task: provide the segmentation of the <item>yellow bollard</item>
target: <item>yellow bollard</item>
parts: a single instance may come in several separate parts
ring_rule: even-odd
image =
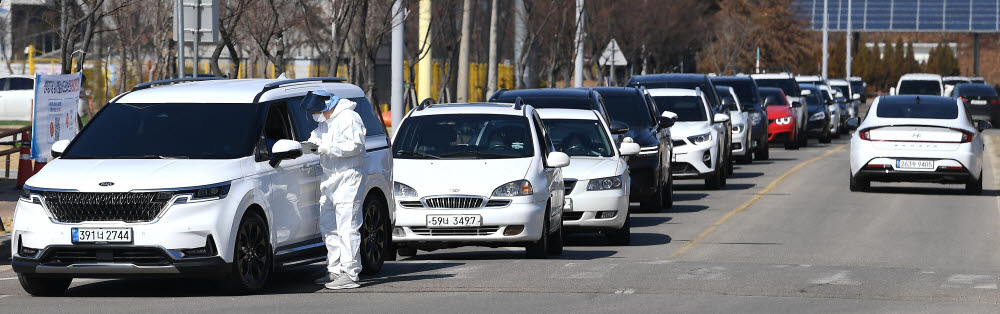
[[[35,53],[35,49],[33,45],[29,45],[28,48],[28,56],[29,74],[31,75],[35,75],[35,62],[34,57]]]

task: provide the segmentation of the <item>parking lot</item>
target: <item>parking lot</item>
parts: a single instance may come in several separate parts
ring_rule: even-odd
[[[870,193],[849,193],[846,167],[848,152],[846,137],[828,144],[814,144],[795,152],[772,147],[770,160],[737,166],[737,170],[722,191],[703,190],[699,181],[677,181],[674,207],[658,214],[633,214],[631,246],[608,246],[604,237],[593,235],[569,235],[563,255],[544,260],[525,259],[522,248],[496,249],[474,247],[426,252],[386,264],[378,276],[361,278],[362,288],[340,294],[309,283],[324,267],[315,264],[276,274],[269,288],[259,296],[220,296],[212,284],[178,280],[76,280],[63,298],[33,298],[22,292],[7,260],[0,268],[0,307],[9,312],[104,311],[153,312],[322,311],[375,312],[397,311],[426,312],[461,312],[484,311],[525,312],[693,311],[706,312],[805,312],[820,309],[835,311],[929,312],[993,312],[1000,299],[997,289],[1000,282],[1000,217],[993,171],[986,171],[984,196],[967,196],[959,186],[913,184],[875,185]],[[990,152],[987,163],[995,161],[997,151]]]

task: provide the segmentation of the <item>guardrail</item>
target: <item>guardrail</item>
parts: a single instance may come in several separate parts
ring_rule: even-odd
[[[19,153],[23,142],[26,138],[19,138],[23,134],[29,134],[31,130],[31,125],[28,126],[24,126],[14,129],[4,129],[0,130],[0,138],[5,138],[11,136],[14,138],[10,141],[6,141],[0,142],[0,145],[10,145],[15,147],[4,150],[0,150],[0,156],[4,157],[5,168],[4,177],[6,178],[10,177],[10,167],[11,161],[10,154]]]

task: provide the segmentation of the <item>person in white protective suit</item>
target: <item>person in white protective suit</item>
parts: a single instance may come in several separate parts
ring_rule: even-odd
[[[359,229],[362,223],[362,212],[359,188],[362,182],[366,131],[362,119],[354,110],[357,104],[350,100],[337,97],[323,91],[314,91],[314,95],[330,99],[326,101],[303,101],[302,105],[313,114],[313,119],[319,123],[307,141],[302,143],[303,149],[311,151],[320,155],[323,176],[320,185],[320,203],[319,228],[328,251],[327,262],[327,274],[314,282],[330,289],[349,289],[359,287],[358,278],[361,268],[359,249],[361,241]]]

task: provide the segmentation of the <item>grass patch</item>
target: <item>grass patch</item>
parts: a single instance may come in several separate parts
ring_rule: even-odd
[[[0,121],[0,126],[27,126],[31,125],[31,121]]]

